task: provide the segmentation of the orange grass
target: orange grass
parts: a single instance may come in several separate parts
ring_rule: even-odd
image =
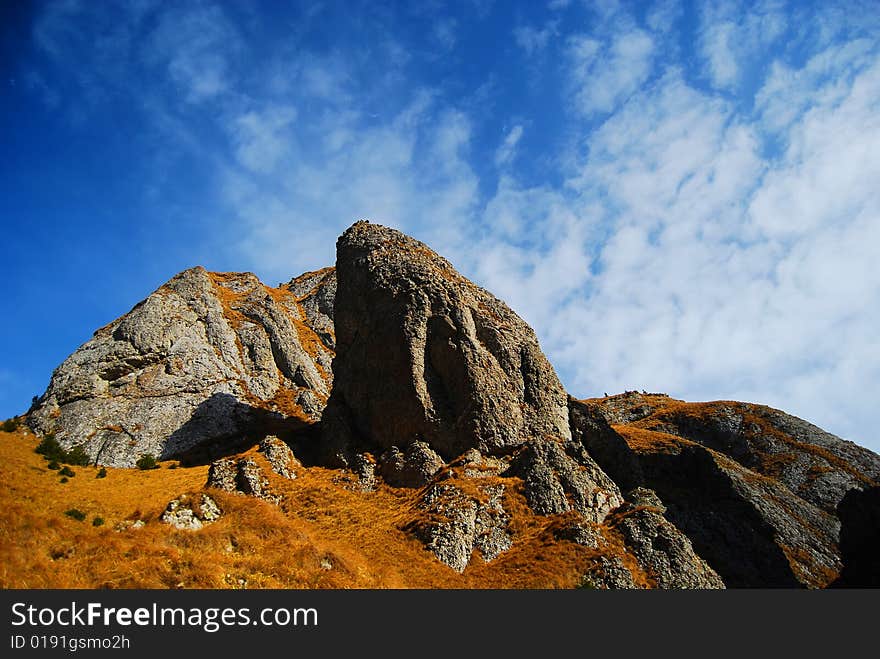
[[[158,520],[168,501],[183,493],[203,490],[208,466],[169,468],[171,462],[149,471],[107,468],[107,478],[98,479],[94,467],[73,467],[76,475],[62,485],[57,472],[47,469],[44,459],[33,452],[38,438],[24,432],[0,433],[0,483],[0,588],[573,588],[599,552],[554,538],[553,530],[559,519],[536,516],[527,508],[519,479],[505,479],[504,507],[512,515],[513,548],[490,563],[482,562],[477,552],[463,575],[440,563],[402,528],[418,515],[419,490],[382,487],[371,493],[349,491],[340,482],[340,471],[318,468],[298,468],[296,480],[285,480],[268,471],[271,489],[283,497],[280,506],[243,496],[208,489],[223,511],[222,519],[197,531],[178,531]],[[146,524],[141,529],[114,530],[121,521],[141,518]],[[82,523],[63,515],[73,507],[87,514]],[[611,538],[604,552],[627,553]],[[103,526],[91,526],[96,515],[106,520]],[[265,468],[262,454],[248,451]]]

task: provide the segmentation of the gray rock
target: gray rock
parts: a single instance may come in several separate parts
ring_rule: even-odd
[[[214,500],[205,493],[192,495],[187,494],[182,495],[169,502],[165,510],[160,517],[161,521],[182,530],[196,530],[219,519],[221,515],[221,510]]]
[[[499,484],[482,487],[483,498],[470,497],[450,482],[431,485],[425,492],[418,505],[423,514],[407,527],[440,561],[459,572],[463,572],[469,563],[474,550],[478,550],[485,561],[492,561],[512,546],[512,540],[507,527],[510,519],[502,505],[504,486]]]
[[[52,431],[65,449],[80,443],[97,464],[132,467],[140,455],[147,453],[162,459],[180,457],[198,447],[222,446],[253,431],[297,430],[319,420],[330,389],[330,361],[333,355],[315,336],[301,312],[296,297],[286,289],[268,289],[249,273],[210,273],[199,267],[180,273],[128,313],[99,330],[55,370],[48,389],[28,415],[28,423],[38,435]]]
[[[632,574],[620,557],[612,555],[600,555],[592,562],[582,578],[579,587],[583,588],[609,590],[626,589],[637,589],[641,587],[635,583]]]
[[[572,401],[573,408],[583,408],[572,414],[576,436],[605,471],[628,488],[641,486],[655,491],[667,508],[665,517],[688,537],[696,554],[706,561],[721,577],[728,587],[823,587],[835,578],[841,566],[837,544],[839,524],[835,517],[793,493],[782,483],[746,468],[740,463],[713,449],[672,435],[655,435],[664,442],[655,451],[649,447],[631,448],[622,435],[597,419],[586,404]]]
[[[706,562],[695,553],[689,539],[672,524],[663,517],[658,508],[628,505],[623,506],[623,514],[615,520],[614,527],[622,536],[627,549],[633,554],[644,571],[655,580],[659,589],[719,589],[725,587],[722,579]],[[651,499],[657,499],[655,494]]]
[[[337,242],[337,289],[335,305],[336,357],[334,363],[334,387],[325,415],[325,438],[337,454],[363,447],[385,449],[422,440],[447,461],[474,447],[489,455],[546,435],[568,439],[566,395],[553,369],[541,352],[533,331],[501,301],[464,278],[445,260],[423,244],[395,230],[360,221],[345,232]]]
[[[523,478],[525,495],[530,507],[540,515],[558,514],[574,509],[586,519],[596,523],[601,522],[610,511],[622,503],[623,499],[617,486],[581,448],[569,443],[570,455],[561,443],[553,440],[537,440],[528,443],[515,458],[511,466],[510,472]]]
[[[456,461],[452,464],[462,467],[461,474],[464,477],[470,479],[478,479],[496,477],[509,469],[510,465],[509,459],[504,456],[500,457],[483,456],[477,449],[469,449]]]
[[[296,469],[303,467],[295,456],[289,446],[277,437],[271,435],[264,438],[259,445],[259,450],[263,453],[274,472],[283,477],[291,480],[296,478]]]
[[[229,492],[247,495],[266,500],[273,503],[278,503],[281,497],[270,490],[268,479],[262,469],[253,458],[222,458],[211,463],[206,486],[220,489]]]
[[[297,298],[310,326],[330,351],[335,350],[334,308],[337,284],[335,268],[330,267],[318,271],[306,273],[290,281],[286,286]]]
[[[425,443],[416,441],[405,447],[404,452],[393,446],[380,456],[380,475],[390,486],[414,488],[425,486],[445,464],[440,456]]]

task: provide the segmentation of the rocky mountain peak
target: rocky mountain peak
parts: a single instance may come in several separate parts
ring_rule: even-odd
[[[332,441],[385,449],[422,440],[447,460],[473,447],[487,454],[501,453],[531,440],[548,437],[569,439],[565,390],[539,347],[534,331],[503,302],[459,274],[448,261],[422,243],[394,229],[360,221],[344,232],[337,242],[335,329],[336,335],[335,383],[325,415]]]
[[[223,495],[246,496],[299,513],[317,525],[334,517],[314,512],[329,506],[351,521],[374,505],[391,537],[416,538],[429,554],[459,575],[497,565],[498,574],[521,574],[555,551],[577,568],[581,585],[605,588],[715,588],[727,586],[819,587],[875,583],[880,456],[776,409],[733,401],[690,403],[663,394],[633,391],[585,400],[568,397],[532,329],[503,302],[461,275],[450,262],[424,244],[392,228],[361,221],[338,238],[336,266],[302,274],[274,289],[250,273],[216,273],[197,267],[178,274],[126,314],[100,329],[55,370],[48,388],[26,419],[39,436],[54,433],[64,450],[79,445],[96,464],[131,468],[142,454],[210,466],[205,492],[174,498],[163,515],[187,529],[218,522]]]
[[[31,426],[39,433],[54,432],[63,446],[81,445],[96,463],[131,467],[143,453],[162,458],[179,456],[198,448],[223,451],[225,444],[264,428],[284,432],[318,421],[332,384],[332,342],[323,340],[292,290],[266,287],[252,273],[214,273],[197,266],[175,276],[129,312],[99,330],[55,370],[47,390],[29,416]]]

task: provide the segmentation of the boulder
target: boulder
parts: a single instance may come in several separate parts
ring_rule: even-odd
[[[219,519],[221,515],[221,510],[215,501],[206,494],[185,494],[171,500],[160,517],[160,521],[182,530],[196,530]]]
[[[416,441],[410,444],[402,451],[394,446],[387,450],[380,458],[380,473],[385,482],[394,487],[404,487],[415,488],[425,486],[445,464],[440,456],[425,443]]]
[[[458,274],[451,264],[422,243],[392,229],[360,221],[347,230],[337,242],[335,317],[336,355],[333,366],[334,387],[324,415],[325,439],[332,454],[343,463],[346,454],[364,447],[380,451],[424,441],[447,462],[473,447],[490,456],[543,436],[569,438],[566,395],[551,365],[542,354],[533,331],[504,303]]]

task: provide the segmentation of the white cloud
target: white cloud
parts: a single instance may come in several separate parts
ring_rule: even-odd
[[[512,161],[515,156],[517,146],[523,134],[523,125],[517,124],[508,132],[503,141],[496,151],[494,160],[497,167],[502,167],[507,165]]]
[[[573,68],[574,100],[576,109],[585,116],[611,112],[647,80],[652,70],[655,45],[649,33],[636,27],[626,32],[615,35],[608,44],[602,44],[594,38],[581,36],[573,38],[570,43],[569,54]]]
[[[782,3],[777,0],[765,0],[755,3],[707,3],[702,7],[699,47],[705,61],[704,66],[708,78],[717,89],[734,90],[741,82],[744,69],[754,65],[766,56],[768,48],[780,38],[788,28],[787,20]]]
[[[296,109],[289,106],[274,106],[260,112],[252,110],[235,117],[231,130],[235,144],[236,157],[243,166],[255,172],[268,173],[275,169],[278,162],[289,152],[291,135],[286,134],[290,126],[296,118]]]
[[[516,44],[525,51],[526,54],[530,56],[543,51],[547,46],[551,39],[558,35],[558,23],[552,20],[540,29],[529,26],[519,26],[514,29],[513,33]]]
[[[158,24],[152,36],[152,46],[145,56],[149,62],[165,66],[170,79],[187,102],[198,103],[209,101],[229,89],[235,80],[234,61],[242,46],[237,30],[219,6],[176,7],[161,13]]]

